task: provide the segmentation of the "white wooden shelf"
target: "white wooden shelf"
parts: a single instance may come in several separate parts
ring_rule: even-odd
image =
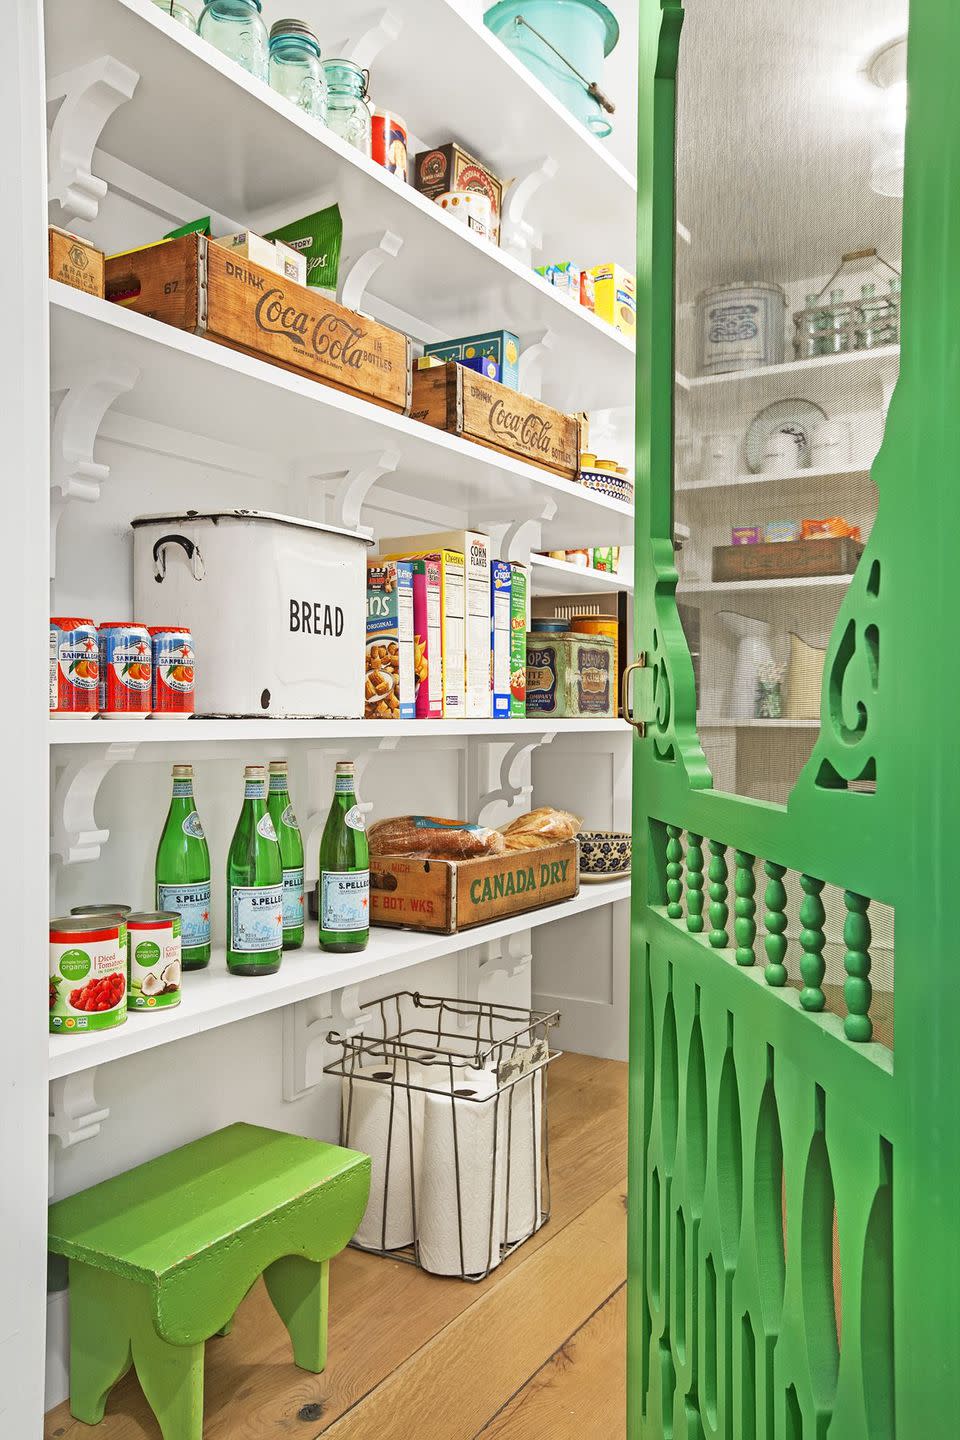
[[[821,404],[835,403],[844,388],[882,382],[895,376],[899,361],[899,344],[711,376],[691,378],[677,374],[677,383],[688,395],[688,404],[695,409],[716,408],[720,405],[760,405],[796,396]]]
[[[744,729],[778,729],[787,730],[811,728],[819,729],[820,725],[819,719],[789,719],[785,718],[771,719],[750,718],[742,719],[728,717],[724,718],[712,718],[697,716],[697,729],[702,730],[729,729],[739,730]]]
[[[709,597],[714,596],[721,597],[733,594],[755,594],[762,597],[797,590],[826,590],[847,588],[853,579],[852,575],[836,576],[817,576],[781,579],[723,582],[701,581],[680,581],[677,590],[677,598],[682,601],[694,596]]]
[[[273,975],[258,977],[234,976],[226,970],[224,952],[215,950],[208,969],[184,973],[182,1004],[148,1015],[133,1015],[121,1027],[89,1035],[51,1036],[49,1044],[49,1078],[55,1079],[196,1034],[372,979],[385,979],[405,969],[522,931],[555,922],[630,898],[629,879],[583,887],[575,899],[451,935],[373,928],[367,950],[352,955],[335,955],[317,949],[315,923],[306,927],[309,940],[302,950],[285,954],[280,969]]]
[[[870,484],[870,470],[859,465],[840,468],[823,468],[807,467],[782,475],[743,473],[725,479],[685,480],[676,485],[674,492],[690,499],[701,494],[713,495],[718,491],[740,492],[761,487],[770,492],[779,491],[793,495],[797,490],[807,490],[813,485],[825,488],[835,487],[842,490],[866,489]],[[776,495],[772,493],[770,498],[776,499]]]
[[[623,590],[633,593],[633,577],[626,574],[606,572],[557,560],[547,556],[532,554],[530,558],[532,586],[539,593],[549,595],[574,595]]]
[[[463,512],[468,525],[479,527],[524,517],[539,518],[550,503],[557,507],[556,519],[545,521],[542,544],[552,547],[632,542],[633,508],[560,476],[398,414],[305,377],[51,281],[51,360],[56,369],[93,379],[125,363],[140,372],[134,386],[116,401],[107,420],[129,415],[164,427],[228,444],[238,457],[243,453],[298,465],[315,461],[322,475],[331,455],[395,451],[399,466],[386,480],[391,490],[428,505],[441,503]],[[139,427],[135,427],[137,444],[143,445]]]
[[[189,746],[261,741],[272,744],[276,742],[403,739],[433,741],[439,738],[503,740],[507,744],[548,735],[571,735],[609,733],[629,734],[629,727],[621,719],[555,719],[535,716],[516,720],[365,720],[192,718],[188,720],[150,717],[103,720],[97,718],[65,716],[48,719],[48,733],[50,746],[70,745],[149,744],[182,743]]]
[[[167,19],[150,0],[46,0],[47,68],[51,77],[109,54],[141,75],[136,91],[107,121],[98,148],[110,160],[92,165],[109,182],[112,162],[121,162],[196,204],[194,214],[212,213],[236,227],[263,230],[317,209],[319,195],[339,203],[344,223],[343,261],[369,247],[373,232],[390,231],[403,242],[397,255],[384,261],[368,285],[368,295],[405,311],[414,307],[426,340],[504,327],[515,331],[525,345],[550,330],[555,340],[544,357],[543,398],[565,410],[603,408],[633,402],[635,350],[631,341],[584,308],[570,305],[525,262],[475,236],[422,195],[358,152],[176,22]],[[377,60],[377,102],[396,105],[419,134],[413,115],[421,98],[430,114],[422,130],[439,141],[462,136],[451,113],[442,127],[437,53],[459,56],[441,93],[460,96],[455,109],[471,120],[466,133],[501,134],[509,124],[525,141],[504,173],[505,180],[518,174],[519,153],[566,153],[576,128],[560,106],[543,104],[535,82],[481,25],[464,18],[448,0],[419,0],[413,16],[404,5],[405,49],[418,57],[414,73],[398,74],[393,94],[383,71],[394,67],[389,46]],[[634,229],[636,196],[624,171],[584,133],[577,162],[550,203],[550,216],[565,221],[556,234],[557,255],[575,254],[588,264],[616,258],[596,236],[596,224],[611,204]],[[358,28],[352,6],[340,5],[343,29]],[[449,50],[437,49],[441,30],[451,32]],[[503,97],[496,107],[476,102],[483,94]],[[533,97],[531,107],[514,109],[516,97]],[[580,216],[581,239],[567,233]],[[484,88],[483,74],[501,79]]]

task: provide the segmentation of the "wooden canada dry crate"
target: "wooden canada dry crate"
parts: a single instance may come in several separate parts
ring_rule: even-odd
[[[574,839],[547,846],[465,861],[385,856],[370,858],[371,924],[438,932],[448,934],[570,899],[579,892],[579,845]]]
[[[864,547],[847,536],[785,542],[714,547],[712,577],[715,582],[743,581],[848,575],[853,573]]]
[[[411,417],[572,479],[578,474],[582,418],[555,410],[541,402],[484,377],[455,362],[414,372]]]
[[[407,337],[326,299],[318,290],[301,286],[227,251],[204,237],[194,234],[107,258],[106,267],[106,298],[143,314],[310,377],[394,411],[410,412],[410,343]]]

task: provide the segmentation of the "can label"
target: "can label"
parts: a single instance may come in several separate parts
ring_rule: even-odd
[[[99,663],[97,630],[91,620],[68,617],[52,617],[50,623],[49,680],[49,709],[52,714],[95,713],[98,708]]]
[[[235,952],[252,954],[279,951],[282,947],[283,913],[283,884],[274,886],[232,886],[230,892],[230,948]]]
[[[195,707],[195,655],[191,631],[181,627],[150,627],[153,672],[152,689],[152,708],[156,714],[193,714]]]
[[[132,1012],[145,1011],[179,1005],[181,998],[181,919],[177,916],[164,921],[128,923],[129,983],[129,1004]]]
[[[100,630],[100,651],[99,708],[103,714],[138,714],[149,713],[151,709],[151,643],[149,634],[144,626],[132,624],[109,626]]]
[[[300,930],[304,927],[304,872],[303,867],[283,869],[283,931]]]
[[[369,870],[349,872],[321,872],[320,927],[324,930],[347,932],[365,930],[369,924]]]
[[[179,912],[181,921],[181,944],[184,951],[209,945],[211,937],[210,916],[211,887],[209,881],[181,885],[157,884],[156,901],[158,910]]]
[[[86,1032],[115,1027],[127,1019],[127,991],[126,960],[120,949],[117,923],[85,931],[50,931],[49,1010],[49,1027],[52,1034]]]

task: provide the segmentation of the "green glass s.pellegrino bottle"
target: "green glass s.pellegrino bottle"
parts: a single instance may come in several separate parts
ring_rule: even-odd
[[[270,761],[268,806],[281,851],[283,888],[283,950],[294,949],[301,947],[304,939],[304,855],[301,835],[289,793],[287,760]]]
[[[211,951],[210,905],[211,901],[211,877],[209,851],[193,794],[193,770],[191,765],[175,765],[172,772],[173,788],[170,806],[158,847],[155,864],[155,901],[157,910],[179,912],[181,920],[182,967],[186,970],[203,968],[209,963]]]
[[[243,805],[230,847],[227,865],[227,962],[230,972],[246,975],[261,975],[276,972],[281,964],[283,931],[283,889],[281,852],[272,820],[267,807],[267,772],[263,766],[246,766],[244,773],[245,791]]]
[[[322,837],[320,851],[319,939],[322,949],[337,952],[363,951],[369,940],[369,855],[364,818],[356,801],[353,761],[343,761],[336,764],[335,792]]]

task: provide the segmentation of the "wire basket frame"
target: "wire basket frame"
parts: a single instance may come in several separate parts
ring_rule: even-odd
[[[340,1144],[361,1149],[371,1114],[376,1114],[371,1197],[363,1223],[351,1242],[354,1247],[476,1283],[550,1219],[547,1068],[560,1052],[550,1053],[547,1033],[559,1023],[559,1013],[425,995],[405,990],[362,1006],[378,1024],[365,1034],[344,1037],[332,1032],[327,1038],[343,1051],[324,1071],[342,1078]],[[449,1233],[438,1257],[424,1232],[425,1215],[437,1206],[438,1193],[455,1219],[452,1253]],[[439,1131],[450,1147],[429,1155],[424,1144],[425,1131]],[[480,1207],[482,1225],[476,1229],[476,1206]],[[476,1155],[477,1134],[481,1136],[480,1159]]]

